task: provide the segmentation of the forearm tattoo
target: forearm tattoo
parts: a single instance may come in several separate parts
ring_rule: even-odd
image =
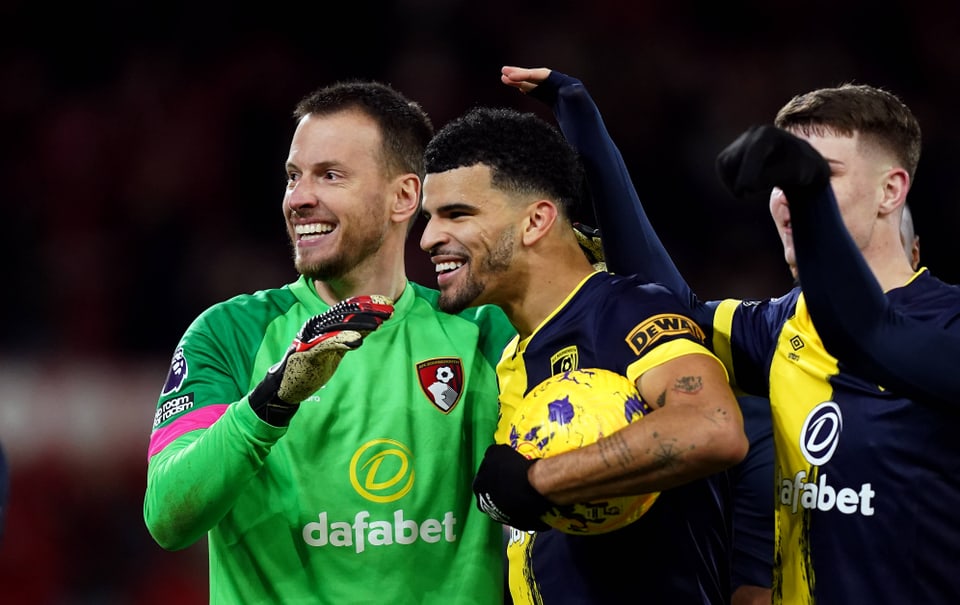
[[[607,438],[597,441],[603,461],[608,468],[616,467],[623,468],[630,468],[633,463],[634,457],[626,441],[619,432],[615,432]]]
[[[602,459],[608,468],[618,467],[624,469],[632,468],[635,461],[635,456],[625,439],[618,431],[606,438],[602,439],[597,442]],[[647,451],[656,461],[656,468],[661,469],[670,469],[680,465],[680,452],[675,440],[662,440],[658,432],[653,432],[651,436],[655,441],[655,445]],[[677,378],[670,390],[685,394],[694,394],[700,392],[703,388],[702,376],[683,376]],[[666,406],[667,390],[665,390],[656,397],[655,404],[658,409]]]
[[[680,454],[674,442],[660,441],[658,440],[656,449],[652,452],[653,456],[657,461],[657,468],[666,469],[677,467],[680,463]]]
[[[608,468],[632,469],[635,463],[635,457],[627,442],[618,431],[606,438],[602,439],[597,442],[602,459]],[[663,441],[659,433],[655,432],[650,435],[656,440],[656,444],[648,451],[656,461],[656,468],[660,469],[673,468],[680,464],[680,453],[676,445],[675,440]]]
[[[635,463],[634,455],[624,438],[617,432],[607,438],[601,439],[598,443],[602,459],[608,468],[632,469]],[[656,461],[655,468],[660,469],[668,469],[676,467],[680,464],[680,453],[673,441],[661,441],[659,436],[656,432],[651,435],[658,441],[652,450],[647,450]]]

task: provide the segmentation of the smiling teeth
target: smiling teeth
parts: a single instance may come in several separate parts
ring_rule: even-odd
[[[319,234],[332,232],[333,228],[333,225],[324,223],[313,223],[315,224],[295,225],[295,234],[300,235]]]
[[[442,263],[435,264],[435,269],[437,273],[451,271],[463,266],[463,262],[446,262]]]

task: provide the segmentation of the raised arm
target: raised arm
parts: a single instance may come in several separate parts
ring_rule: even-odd
[[[919,401],[931,401],[955,407],[960,403],[960,375],[956,370],[960,354],[960,322],[945,330],[942,324],[917,320],[900,313],[889,301],[844,225],[830,182],[830,168],[820,154],[806,142],[772,125],[751,128],[718,156],[718,168],[721,178],[734,195],[742,197],[781,187],[790,203],[790,212],[799,276],[810,313],[827,349],[845,364],[886,387]]]
[[[662,283],[686,300],[696,300],[693,293],[659,239],[644,210],[621,154],[609,134],[597,107],[583,84],[577,78],[546,68],[531,69],[508,66],[502,68],[501,81],[549,105],[563,134],[580,155],[594,200],[594,208],[602,238],[605,259],[609,270],[622,275],[637,274],[645,281]]]
[[[822,194],[806,203],[791,204],[791,214],[798,269],[810,313],[827,348],[847,365],[863,372],[878,383],[919,401],[936,401],[955,407],[960,406],[960,375],[956,371],[960,353],[960,327],[947,331],[940,325],[916,320],[901,313],[890,303],[843,224],[832,189],[828,187]]]

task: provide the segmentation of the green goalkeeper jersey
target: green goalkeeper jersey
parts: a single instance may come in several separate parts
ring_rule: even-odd
[[[372,603],[408,604],[499,603],[503,600],[502,529],[473,505],[472,480],[486,447],[492,442],[498,414],[495,366],[506,343],[515,332],[497,307],[478,307],[453,316],[437,309],[437,292],[410,282],[395,305],[395,314],[344,359],[329,382],[302,404],[287,428],[273,427],[257,418],[245,396],[283,355],[305,320],[328,309],[308,279],[301,278],[289,286],[234,298],[209,308],[194,321],[180,341],[158,403],[151,436],[144,512],[147,526],[162,547],[179,550],[208,536],[211,603],[327,604]]]

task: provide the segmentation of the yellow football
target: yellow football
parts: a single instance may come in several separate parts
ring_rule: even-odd
[[[588,445],[642,418],[650,409],[638,394],[634,384],[624,376],[608,370],[591,368],[569,371],[552,376],[528,392],[510,422],[510,446],[528,458],[543,458]],[[565,533],[585,535],[604,533],[616,530],[635,521],[648,511],[660,494],[656,492],[634,496],[610,498],[554,508],[542,518],[547,524]]]

